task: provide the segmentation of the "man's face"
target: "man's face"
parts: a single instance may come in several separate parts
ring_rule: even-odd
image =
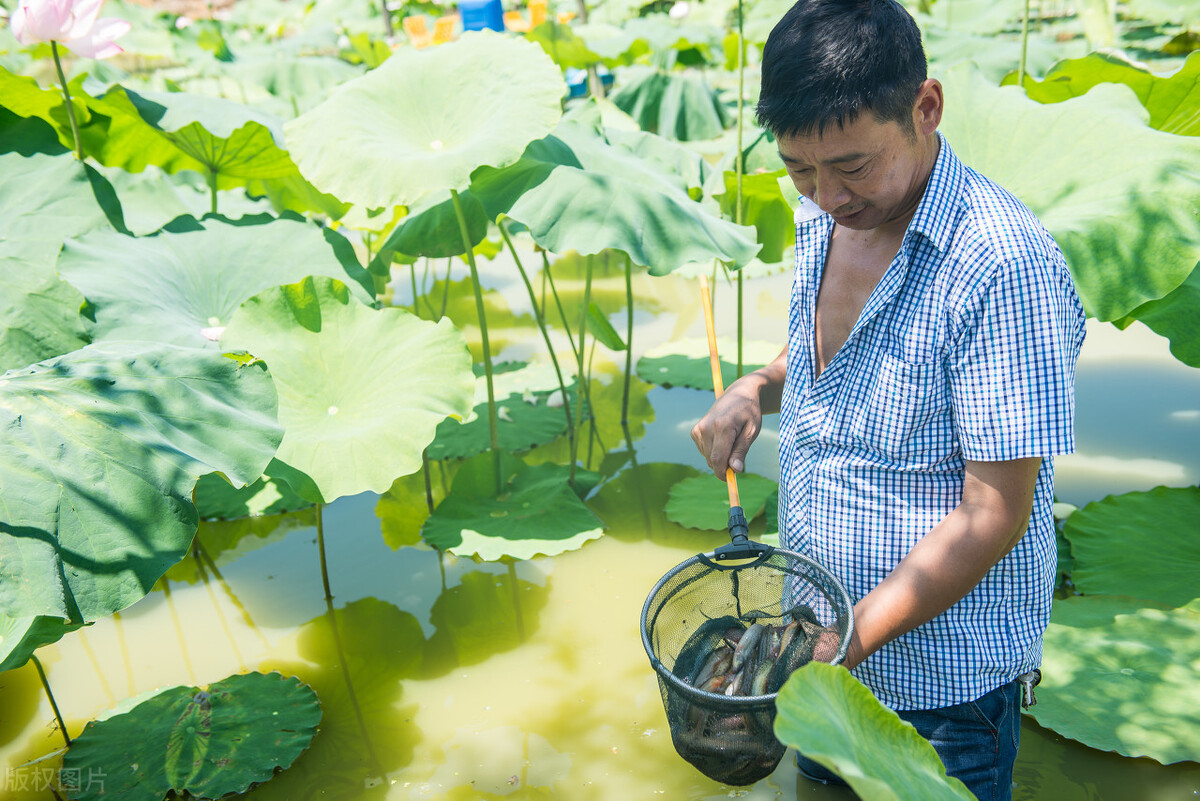
[[[832,216],[838,225],[857,230],[873,230],[893,221],[903,221],[905,225],[921,199],[929,172],[936,154],[936,140],[931,149],[929,137],[907,133],[895,120],[880,124],[868,110],[844,127],[831,126],[820,135],[791,136],[777,139],[779,153],[798,191]]]

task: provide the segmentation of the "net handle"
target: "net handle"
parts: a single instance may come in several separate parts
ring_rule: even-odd
[[[707,276],[700,275],[700,290],[705,320],[715,398],[720,399],[724,393],[723,381],[717,349],[711,298]],[[735,473],[731,467],[726,468],[726,482],[728,486],[730,508],[740,507],[740,502]]]

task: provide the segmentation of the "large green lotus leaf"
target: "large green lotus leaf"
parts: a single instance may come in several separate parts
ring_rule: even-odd
[[[317,277],[263,292],[242,304],[220,339],[222,348],[247,351],[267,363],[279,392],[279,418],[286,432],[275,459],[310,478],[312,486],[296,486],[288,476],[284,476],[300,495],[318,503],[365,491],[384,492],[397,476],[410,474],[421,466],[421,452],[432,439],[437,425],[449,415],[466,416],[470,411],[474,385],[466,343],[449,322],[429,323],[395,307],[375,311],[352,299],[345,285],[333,279]]]
[[[1181,361],[1193,367],[1200,367],[1200,316],[1197,312],[1200,307],[1200,263],[1185,282],[1163,298],[1146,304],[1130,312],[1129,320],[1117,321],[1121,327],[1134,320],[1140,321],[1157,333],[1169,340],[1171,353]]]
[[[948,776],[934,748],[911,726],[882,704],[844,668],[814,661],[795,671],[781,689],[776,702],[775,736],[783,743],[790,746],[839,775],[859,797],[876,801],[970,801],[975,798],[960,780]]]
[[[82,623],[71,623],[59,617],[39,616],[16,618],[0,615],[0,673],[23,666],[38,647],[56,642],[66,634],[81,627]]]
[[[651,67],[630,67],[618,72],[618,88],[609,97],[613,104],[636,120],[643,129],[668,138],[686,141],[711,139],[721,134],[733,121],[728,110],[712,87],[701,77],[688,73],[666,72]]]
[[[1100,83],[1119,83],[1130,87],[1149,113],[1149,126],[1165,132],[1191,136],[1200,135],[1200,81],[1200,53],[1193,53],[1179,70],[1169,76],[1157,75],[1142,65],[1130,62],[1116,53],[1096,52],[1082,58],[1060,61],[1049,70],[1041,82],[1026,74],[1024,87],[1030,98],[1042,103],[1056,103],[1083,95]],[[1014,72],[1005,79],[1004,84],[1016,84],[1016,76]]]
[[[1166,22],[1184,25],[1191,21],[1195,20],[1200,13],[1200,4],[1195,0],[1129,0],[1126,6],[1129,15],[1150,21],[1161,22]]]
[[[1196,666],[1200,661],[1200,608],[1196,603],[1180,609],[1163,609],[1136,599],[1117,596],[1087,596],[1056,600],[1044,640],[1043,679],[1038,691],[1038,704],[1028,710],[1041,725],[1097,749],[1114,751],[1127,756],[1147,756],[1165,764],[1187,760],[1200,762],[1200,684],[1196,680]]]
[[[227,325],[243,302],[268,288],[297,282],[308,276],[324,276],[348,281],[359,301],[373,302],[373,281],[357,262],[348,244],[338,252],[326,238],[344,238],[307,222],[265,216],[234,225],[218,217],[205,218],[197,230],[132,239],[112,232],[98,232],[67,242],[58,260],[58,272],[94,304],[94,336],[98,339],[141,339],[197,347],[216,347],[217,328]]]
[[[490,32],[468,32],[454,42],[429,49],[402,48],[376,69],[339,87],[327,101],[284,125],[288,141],[301,173],[319,189],[349,202],[370,207],[411,206],[428,192],[466,189],[471,172],[481,165],[503,166],[516,160],[529,142],[547,134],[559,119],[565,87],[560,71],[536,44]]]
[[[0,244],[0,261],[6,261],[6,267],[0,274],[0,372],[25,366],[84,347],[89,340],[80,311],[85,299],[78,291],[54,275],[51,269],[11,263],[5,260],[5,247]]]
[[[671,488],[665,510],[668,519],[688,528],[716,531],[727,531],[729,512],[728,490],[726,483],[710,473],[685,479]],[[747,520],[752,520],[764,511],[767,500],[777,489],[777,482],[756,474],[742,473],[737,475],[739,499]]]
[[[1103,83],[1082,97],[1047,106],[1030,100],[1016,87],[996,88],[973,70],[955,69],[944,75],[947,112],[942,127],[961,160],[1013,192],[1034,211],[1062,246],[1086,311],[1101,320],[1118,320],[1145,303],[1165,296],[1185,281],[1200,258],[1200,173],[1193,140],[1153,130],[1145,125],[1145,111],[1127,87]]]
[[[585,69],[601,61],[601,56],[590,49],[584,39],[579,36],[572,27],[553,20],[547,20],[525,34],[526,38],[538,44],[559,67],[568,68]]]
[[[649,350],[637,361],[636,371],[643,380],[666,387],[679,386],[712,391],[714,387],[707,339],[679,339],[664,343]],[[779,355],[781,345],[765,342],[743,342],[743,374],[751,372],[771,362]],[[737,341],[718,337],[717,344],[723,383],[726,388],[737,378],[736,354]]]
[[[1019,0],[952,0],[947,3],[938,2],[930,3],[930,15],[921,14],[917,19],[923,28],[936,27],[949,33],[970,33],[993,36],[1007,28],[1019,35],[1023,8]]]
[[[609,536],[625,541],[649,540],[659,545],[684,549],[693,552],[711,550],[715,547],[729,542],[728,535],[688,529],[668,519],[665,509],[670,488],[683,480],[700,476],[699,471],[690,466],[671,463],[632,464],[627,466],[613,478],[605,482],[586,503],[605,523]]]
[[[526,226],[536,243],[556,254],[571,250],[587,255],[612,249],[626,253],[633,261],[659,276],[687,262],[719,260],[746,264],[759,249],[753,229],[722,220],[688,195],[687,182],[662,172],[655,161],[643,159],[624,147],[613,147],[598,129],[567,119],[556,129],[555,134],[531,145],[520,162],[502,170],[481,169],[473,176],[472,191],[492,218],[504,213]]]
[[[14,74],[0,65],[0,105],[20,117],[41,119],[52,128],[61,145],[68,150],[74,150],[74,135],[71,128],[64,98],[61,89],[56,87],[42,88],[33,77]],[[79,126],[86,126],[91,117],[85,101],[90,99],[83,87],[84,75],[67,82]]]
[[[238,81],[256,83],[291,108],[293,116],[307,111],[318,104],[339,85],[362,74],[362,68],[354,66],[339,58],[321,55],[288,56],[278,52],[278,43],[266,43],[260,48],[248,53],[241,49],[236,60],[228,66]]]
[[[118,167],[101,167],[100,171],[111,184],[120,200],[124,223],[129,233],[138,236],[153,234],[181,216],[189,215],[198,218],[209,212],[212,206],[211,191],[200,174],[189,170],[172,175],[154,166],[147,166],[142,172],[132,173]],[[218,191],[217,205],[224,217],[235,218],[275,212],[272,200],[250,198],[245,188]]]
[[[323,713],[315,691],[295,677],[253,672],[231,676],[202,689],[182,685],[155,695],[129,711],[101,721],[91,721],[72,743],[63,760],[63,772],[86,776],[105,775],[104,782],[79,782],[69,797],[78,801],[119,797],[125,801],[159,801],[170,792],[201,799],[213,799],[244,791],[271,778],[277,770],[287,769],[312,741]]]
[[[282,144],[282,133],[278,119],[233,101],[183,92],[134,92],[119,86],[110,89],[103,97],[89,101],[92,112],[108,119],[106,125],[98,121],[86,131],[87,150],[103,164],[137,172],[152,163],[171,173],[187,168],[215,177],[217,189],[243,186],[248,180],[284,177],[296,173],[296,167]]]
[[[501,454],[503,493],[498,495],[493,453],[485,453],[470,459],[459,468],[450,491],[425,523],[422,532],[424,539],[433,547],[462,556],[475,556],[490,561],[507,557],[525,559],[540,555],[552,556],[577,548],[603,534],[603,525],[581,500],[568,483],[568,467],[554,464],[528,465],[505,453]]]
[[[106,180],[94,170],[69,155],[48,155],[40,153],[0,152],[0,252],[6,263],[6,271],[35,269],[48,277],[64,240],[96,229],[112,229],[114,220],[121,221],[120,206]],[[6,292],[2,303],[10,302]]]
[[[295,494],[286,483],[262,477],[243,487],[236,487],[217,474],[211,474],[201,478],[195,487],[194,500],[201,518],[205,520],[230,520],[253,516],[281,514],[309,507],[312,503]]]
[[[763,263],[776,263],[781,261],[786,250],[795,243],[796,229],[792,207],[781,190],[779,181],[780,175],[786,175],[786,169],[775,172],[743,175],[742,184],[742,224],[753,225],[757,232],[757,240],[762,246],[757,258]],[[737,188],[736,171],[726,170],[724,174],[724,189],[721,199],[722,212],[730,219],[735,219]]]
[[[577,36],[583,40],[587,50],[596,55],[596,60],[610,68],[633,63],[633,61],[649,52],[649,44],[642,38],[621,26],[598,22],[574,25],[572,29]]]
[[[248,483],[261,475],[283,436],[275,420],[276,396],[272,381],[262,366],[244,366],[221,355],[195,349],[135,342],[96,344],[0,377],[0,410],[5,436],[0,442],[0,483],[4,488],[0,520],[0,613],[15,617],[47,615],[88,622],[123,609],[144,596],[166,569],[183,557],[196,529],[197,513],[189,498],[199,477],[217,470],[236,483]]]
[[[1021,61],[1022,42],[1020,36],[999,36],[994,33],[971,34],[956,30],[951,31],[932,25],[925,25],[922,30],[922,38],[930,68],[937,73],[962,62],[974,62],[991,81],[998,83]],[[1047,36],[1030,31],[1025,47],[1026,73],[1042,74],[1064,55],[1064,45]],[[1079,47],[1085,46],[1081,40]]]
[[[552,441],[566,432],[567,422],[563,407],[561,391],[556,388],[552,390],[531,391],[496,397],[498,442],[502,450],[513,453],[529,450]],[[487,451],[490,447],[490,432],[486,399],[474,407],[473,419],[463,422],[447,419],[438,426],[435,439],[427,448],[427,456],[432,459],[465,458]],[[576,401],[575,384],[568,387],[567,401],[574,413]]]
[[[1200,514],[1200,487],[1173,488],[1159,487],[1150,491],[1126,493],[1090,503],[1070,516],[1065,523],[1064,536],[1069,540],[1075,561],[1072,580],[1078,590],[1085,595],[1116,594],[1136,597],[1171,606],[1184,606],[1200,596],[1200,538],[1196,537]]]

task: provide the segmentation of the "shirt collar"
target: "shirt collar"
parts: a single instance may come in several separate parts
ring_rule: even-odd
[[[947,249],[953,234],[959,209],[962,205],[961,194],[962,183],[965,179],[963,164],[953,153],[941,131],[937,131],[940,147],[937,159],[929,177],[925,192],[909,225],[907,237],[913,234],[922,234],[943,254]]]

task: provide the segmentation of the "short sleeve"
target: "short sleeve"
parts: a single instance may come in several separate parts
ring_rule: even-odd
[[[961,327],[949,359],[948,372],[956,431],[966,460],[997,461],[1071,453],[1074,449],[1074,386],[1076,361],[1083,338],[1084,314],[1065,264],[1059,257],[1049,255],[1012,259],[1001,264],[966,305],[958,322]]]

